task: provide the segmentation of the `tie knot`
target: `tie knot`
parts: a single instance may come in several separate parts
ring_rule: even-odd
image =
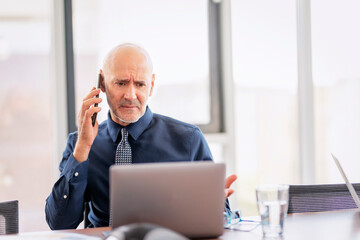
[[[122,140],[124,141],[128,141],[128,132],[126,128],[122,128],[121,130],[122,136]]]

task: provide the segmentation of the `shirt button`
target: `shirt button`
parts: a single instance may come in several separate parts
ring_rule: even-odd
[[[67,195],[64,195],[63,198],[66,199],[67,197]]]
[[[78,172],[75,172],[74,176],[76,177],[80,174]]]

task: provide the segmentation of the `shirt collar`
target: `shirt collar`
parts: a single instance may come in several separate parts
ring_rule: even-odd
[[[133,139],[136,141],[137,139],[144,131],[148,126],[152,120],[153,114],[149,107],[147,107],[145,112],[144,114],[137,122],[127,125],[126,128]],[[109,131],[109,134],[113,141],[113,142],[117,142],[116,141],[120,132],[123,127],[115,122],[111,119],[110,111],[109,110],[107,122],[107,126]]]

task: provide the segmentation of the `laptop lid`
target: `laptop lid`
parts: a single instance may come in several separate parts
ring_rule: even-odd
[[[359,209],[360,209],[360,201],[358,196],[353,186],[349,181],[338,159],[331,153],[332,157],[334,160],[336,165],[344,180],[349,191],[350,192],[353,199]]]
[[[183,162],[179,163],[160,163],[136,164],[123,166],[115,165],[110,168],[110,201],[112,220],[112,228],[132,223],[144,222],[156,224],[173,230],[191,238],[206,237],[216,237],[222,234],[223,230],[223,216],[225,199],[224,195],[225,177],[225,164],[208,162]]]

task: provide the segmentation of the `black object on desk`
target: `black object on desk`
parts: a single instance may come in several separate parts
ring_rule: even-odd
[[[108,233],[105,239],[112,240],[145,240],[143,239],[152,240],[189,240],[186,237],[171,230],[154,224],[146,223],[133,223],[135,224],[130,224],[119,227]]]

